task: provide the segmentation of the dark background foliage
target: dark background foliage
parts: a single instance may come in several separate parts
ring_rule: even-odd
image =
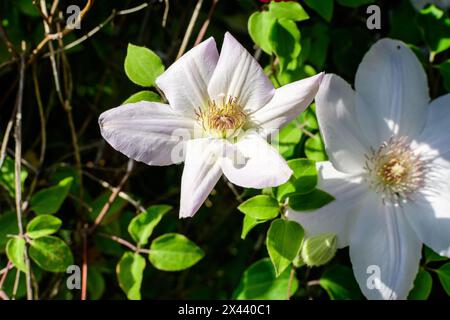
[[[81,159],[82,180],[78,171],[67,113],[58,98],[47,47],[43,48],[25,71],[23,99],[23,156],[28,174],[24,184],[24,197],[39,190],[53,185],[65,177],[71,176],[75,179],[69,195],[56,215],[64,222],[59,234],[71,247],[77,265],[83,264],[83,225],[91,224],[111,193],[99,180],[116,187],[126,172],[128,159],[111,148],[100,136],[97,120],[100,112],[119,105],[140,88],[126,77],[123,66],[128,43],[148,47],[159,55],[166,67],[174,62],[197,0],[171,0],[166,28],[161,26],[165,2],[151,1],[149,7],[134,13],[115,17],[103,26],[100,31],[72,49],[56,54],[63,96],[69,101]],[[241,232],[243,215],[236,208],[240,202],[225,181],[220,181],[207,201],[193,219],[178,220],[179,188],[183,165],[152,167],[137,163],[122,191],[146,208],[157,203],[174,206],[155,230],[153,237],[169,232],[177,232],[187,236],[205,251],[205,257],[193,267],[181,272],[163,272],[150,267],[145,269],[141,292],[143,299],[214,299],[231,298],[244,271],[256,260],[268,256],[264,241],[269,224],[259,225],[242,241]],[[394,37],[411,44],[423,62],[429,76],[432,98],[448,92],[444,85],[445,77],[438,66],[449,58],[449,50],[438,53],[431,64],[428,57],[427,29],[407,0],[397,1],[375,1],[382,9],[382,30],[368,30],[366,26],[366,5],[353,8],[335,3],[332,21],[328,22],[300,1],[312,19],[299,23],[299,30],[308,38],[308,29],[320,24],[325,31],[316,42],[325,39],[326,45],[310,55],[309,62],[316,70],[337,73],[352,83],[358,64],[371,45],[380,37]],[[87,240],[88,297],[94,299],[126,299],[117,281],[116,266],[126,248],[100,234],[105,233],[131,240],[126,230],[129,222],[138,211],[136,207],[119,197],[112,206],[99,229]],[[45,36],[42,19],[30,0],[14,0],[0,2],[0,20],[12,44],[19,50],[23,39],[29,54]],[[252,53],[256,48],[248,33],[247,24],[249,16],[264,5],[258,0],[221,0],[217,6],[205,36],[214,36],[220,47],[225,32],[229,31]],[[4,41],[0,41],[0,136],[3,140],[7,124],[13,114],[19,80],[18,63],[8,51]],[[81,23],[81,27],[63,38],[60,43],[67,44],[81,37],[104,21],[115,11],[133,7],[146,1],[140,0],[96,0]],[[296,270],[300,285],[293,299],[329,299],[327,292],[313,282],[335,265],[350,267],[347,249],[339,251],[335,259],[324,267],[310,269],[303,267]],[[56,274],[36,271],[40,299],[80,299],[80,290],[66,290],[64,273]],[[44,109],[47,139],[43,164],[39,163],[42,139],[33,69]],[[203,22],[207,19],[212,1],[205,1],[187,47],[192,46]],[[0,217],[14,210],[14,199],[2,188],[0,194]],[[446,295],[435,274],[430,298],[442,298]],[[362,297],[350,274],[349,278],[344,274],[344,282],[351,284],[347,298]],[[288,158],[304,157],[304,136]],[[64,12],[66,7],[73,4],[83,7],[86,1],[60,1],[58,8]],[[11,289],[15,272],[11,272],[4,285],[5,292]],[[243,200],[259,191],[237,189]],[[264,66],[270,63],[270,56],[263,54],[259,62]],[[7,153],[13,159],[14,142],[11,138]],[[6,255],[0,254],[0,269],[6,266]],[[313,55],[325,55],[324,63],[317,62]],[[25,220],[30,220],[35,214],[26,209]],[[24,278],[17,296],[24,297]],[[57,41],[52,41],[56,50],[61,46]],[[432,262],[431,267],[438,267],[442,262]]]

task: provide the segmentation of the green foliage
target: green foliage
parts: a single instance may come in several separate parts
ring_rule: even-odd
[[[447,91],[450,92],[450,60],[447,60],[447,61],[439,65],[438,67],[444,82],[444,86]]]
[[[258,195],[247,200],[240,205],[239,204],[238,210],[247,215],[255,219],[262,220],[267,220],[272,219],[278,216],[279,212],[279,205],[276,199],[266,195]]]
[[[434,53],[438,53],[442,52],[446,50],[450,47],[450,19],[443,10],[433,5],[431,5],[422,10],[419,15],[418,20],[424,36],[425,41],[429,47]]]
[[[442,286],[449,297],[450,295],[450,262],[445,264],[437,270],[436,271],[437,273]]]
[[[288,69],[293,70],[297,68],[298,60],[301,50],[300,36],[300,31],[296,23],[305,20],[309,19],[309,16],[299,3],[295,2],[270,2],[268,11],[258,12],[253,13],[249,19],[248,24],[248,30],[252,39],[262,50],[268,54],[275,54],[279,60],[280,67],[280,71]]]
[[[269,34],[269,42],[273,51],[278,57],[280,64],[280,71],[287,69],[295,69],[297,65],[297,58],[299,55],[301,50],[300,39],[300,33],[294,21],[284,18],[282,19],[277,19],[275,23],[271,27]]]
[[[323,18],[327,21],[330,22],[332,19],[334,7],[334,0],[305,0],[305,4],[313,10],[315,11]]]
[[[24,272],[26,271],[25,253],[26,247],[26,242],[24,238],[20,237],[13,237],[7,242],[6,249],[6,253],[8,258],[13,264],[16,268]]]
[[[294,172],[289,181],[284,184],[279,186],[276,191],[277,197],[279,201],[283,202],[285,198],[294,193],[301,194],[306,194],[312,192],[315,188],[317,184],[317,173],[316,166],[315,162],[307,159],[294,159],[288,161],[288,165]]]
[[[160,58],[151,50],[147,48],[129,44],[127,50],[127,54],[124,65],[126,74],[131,81],[138,85],[145,87],[150,87],[154,85],[156,78],[164,72],[165,68]]]
[[[362,296],[357,283],[353,275],[351,268],[341,265],[335,265],[324,272],[320,279],[320,284],[327,292],[329,296],[332,300],[351,300],[355,299],[358,300],[362,298]]]
[[[39,267],[46,271],[53,272],[65,272],[68,266],[73,265],[73,258],[71,250],[65,242],[58,238],[53,236],[44,236],[30,241],[29,256]]]
[[[375,0],[336,0],[340,5],[349,7],[354,8],[369,4],[375,2]]]
[[[120,286],[130,300],[141,300],[141,289],[143,274],[146,264],[145,258],[137,253],[127,252],[122,256],[117,266],[116,271],[119,283]]]
[[[155,268],[165,271],[180,271],[191,267],[204,257],[204,251],[194,243],[181,234],[170,233],[160,236],[153,241],[150,248],[149,259]]]
[[[134,241],[135,241],[140,245],[146,245],[148,242],[148,240],[157,224],[161,221],[162,217],[172,209],[172,206],[162,205],[156,205],[149,208],[144,212],[136,216],[130,223],[128,227],[128,230]]]
[[[121,104],[123,104],[134,103],[142,101],[157,102],[162,102],[162,100],[160,96],[156,93],[152,91],[145,90],[136,93],[131,96],[126,100]]]
[[[444,261],[448,259],[449,258],[445,257],[439,255],[433,251],[433,250],[426,246],[424,246],[424,254],[425,262],[427,263],[439,261]]]
[[[323,190],[316,189],[310,193],[304,194],[300,194],[296,193],[289,196],[289,206],[293,209],[297,211],[310,211],[318,209],[328,204],[334,200],[334,197]]]
[[[67,196],[70,190],[73,179],[71,176],[62,180],[55,186],[40,190],[39,192],[35,193],[31,199],[30,205],[32,210],[38,215],[45,214],[54,214],[59,210]]]
[[[256,262],[249,267],[244,273],[234,294],[233,295],[235,299],[240,300],[284,300],[288,298],[289,287],[291,268],[286,269],[282,274],[277,277],[274,269],[269,259],[265,258]],[[298,281],[295,276],[292,280],[290,291],[290,295],[292,295],[298,290]]]
[[[323,140],[319,134],[317,134],[313,137],[309,137],[305,144],[305,152],[308,158],[315,161],[324,161],[328,159],[326,153],[324,144]]]
[[[289,221],[282,219],[277,219],[272,222],[267,235],[266,244],[269,255],[275,269],[276,276],[280,276],[292,262],[298,254],[302,243],[304,232],[301,226],[297,223],[293,221]]]
[[[12,212],[8,212],[0,216],[0,252],[4,252],[5,250],[6,243],[7,243],[9,239],[8,235],[14,235],[18,233],[18,229],[16,217],[16,214]]]
[[[432,288],[432,277],[429,272],[425,270],[421,267],[415,279],[413,288],[410,292],[408,296],[409,301],[410,300],[427,300],[431,292]]]
[[[11,197],[14,197],[15,193],[15,178],[14,161],[10,157],[6,156],[3,164],[0,169],[0,186],[4,188],[8,192]],[[21,181],[22,187],[28,175],[27,169],[22,168],[21,175]]]
[[[41,215],[36,217],[29,222],[27,226],[27,234],[30,238],[35,239],[40,238],[44,236],[50,235],[58,231],[62,224],[62,222],[60,219],[50,215]]]
[[[254,218],[249,215],[245,215],[243,221],[243,225],[241,235],[241,239],[245,239],[247,235],[253,228],[259,224],[263,223],[267,221],[266,219],[258,219]]]

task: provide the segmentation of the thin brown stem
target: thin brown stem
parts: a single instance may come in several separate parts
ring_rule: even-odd
[[[292,290],[293,282],[295,278],[296,273],[296,269],[292,265],[289,278],[287,294],[287,300],[290,300],[292,294]]]
[[[189,23],[181,45],[177,55],[177,59],[178,59],[183,55],[186,50],[189,40],[196,22],[203,3],[203,0],[198,0],[198,1],[195,7],[193,14]]]
[[[127,170],[125,174],[122,178],[118,185],[111,194],[108,200],[102,208],[99,214],[96,218],[93,225],[89,228],[89,234],[91,234],[100,224],[101,223],[108,212],[111,206],[118,196],[123,187],[125,183],[128,179],[131,174],[134,165],[134,161],[130,159],[128,163]]]
[[[22,147],[22,108],[24,87],[25,69],[25,56],[23,52],[21,59],[19,77],[19,87],[16,102],[16,107],[17,105],[14,135],[15,141],[15,199],[17,218],[19,237],[23,237],[24,235],[22,211],[22,187],[21,183]],[[24,255],[26,267],[26,277],[27,299],[31,300],[33,299],[31,281],[30,263],[28,257],[27,250],[25,250]],[[25,52],[25,45],[23,45],[24,49]]]
[[[219,1],[220,0],[212,0],[212,4],[206,20],[205,21],[202,26],[195,41],[194,46],[198,45],[203,39],[205,35],[213,16],[217,5]]]

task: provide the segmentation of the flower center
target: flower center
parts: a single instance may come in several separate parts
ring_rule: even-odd
[[[383,199],[395,204],[399,204],[407,201],[411,199],[413,193],[424,186],[426,173],[428,169],[426,161],[422,160],[420,156],[414,153],[406,137],[392,138],[382,144],[377,151],[372,150],[370,154],[366,156],[366,163],[365,168],[368,173],[368,181],[373,189],[382,194]]]
[[[237,135],[244,124],[245,124],[247,116],[243,111],[236,98],[230,96],[227,100],[225,97],[218,103],[213,100],[209,100],[207,109],[205,110],[200,109],[196,110],[197,119],[201,124],[204,130],[215,137],[224,138],[231,138]]]

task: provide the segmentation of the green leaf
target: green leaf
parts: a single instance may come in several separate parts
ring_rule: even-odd
[[[121,104],[126,104],[139,102],[141,101],[158,102],[162,102],[162,100],[160,96],[156,93],[152,91],[145,90],[136,93],[131,96]]]
[[[68,194],[70,190],[73,179],[72,177],[68,177],[59,182],[58,185],[49,188],[43,189],[32,196],[30,204],[31,209],[38,215],[45,214],[54,214],[59,210]]]
[[[435,261],[444,261],[448,259],[447,257],[441,256],[436,253],[431,249],[428,247],[424,245],[424,256],[426,263],[434,262]]]
[[[9,239],[8,235],[13,235],[18,234],[17,217],[15,213],[12,212],[8,212],[0,216],[0,253],[4,252],[6,245],[10,238]]]
[[[328,54],[330,42],[330,26],[325,23],[326,22],[318,21],[315,24],[302,28],[302,55],[306,50],[304,49],[308,47],[305,42],[309,41],[309,52],[305,53],[305,60],[309,62],[318,70],[323,70]],[[313,112],[311,112],[311,107],[301,114],[308,117],[312,116],[311,120],[315,123],[306,123],[306,127],[310,130],[318,129],[317,121]],[[311,119],[307,119],[308,121]]]
[[[192,266],[204,257],[204,251],[194,243],[181,234],[169,233],[156,238],[152,243],[150,248],[149,259],[155,268],[165,271],[178,271],[186,269]]]
[[[53,236],[45,236],[40,238],[31,240],[29,252],[30,257],[38,266],[44,270],[51,272],[65,272],[68,266],[73,265],[73,258],[72,253],[70,249],[65,242],[58,238]]]
[[[320,208],[326,205],[335,200],[333,196],[319,189],[315,189],[315,190],[307,194],[291,194],[289,197],[289,206],[293,209],[297,211],[312,211]]]
[[[421,267],[415,279],[413,288],[410,292],[408,296],[408,300],[427,300],[430,294],[431,294],[432,286],[432,277],[429,272],[422,268]]]
[[[282,219],[277,219],[272,222],[267,234],[266,244],[270,258],[274,266],[277,276],[281,274],[292,262],[295,259],[299,252],[303,238],[304,233],[302,227],[297,223],[293,221],[289,221]]]
[[[450,60],[447,60],[447,61],[443,63],[438,66],[440,73],[443,78],[444,86],[447,91],[450,92]]]
[[[10,239],[7,243],[6,248],[6,253],[9,260],[13,263],[16,268],[24,272],[26,272],[25,254],[26,246],[26,242],[24,238],[15,237]]]
[[[41,215],[36,217],[29,222],[27,226],[27,234],[29,237],[34,239],[53,234],[58,231],[62,224],[62,222],[59,218],[49,215]]]
[[[272,49],[269,40],[269,32],[272,26],[276,21],[276,19],[266,11],[261,12],[256,12],[251,15],[248,21],[248,29],[250,36],[256,45],[258,45],[262,50],[268,54],[272,54]]]
[[[328,158],[326,154],[325,147],[322,139],[320,135],[321,134],[316,134],[313,139],[313,137],[308,138],[308,139],[305,144],[305,153],[309,159],[319,162],[320,161],[326,161]]]
[[[241,235],[241,239],[245,239],[247,235],[256,225],[266,222],[268,220],[264,220],[256,219],[248,215],[244,215],[243,224]]]
[[[269,34],[269,41],[274,53],[277,55],[280,63],[280,70],[282,71],[286,69],[295,69],[297,66],[297,58],[301,52],[300,37],[300,32],[295,22],[287,19],[278,19],[271,27]]]
[[[145,258],[144,258],[137,253],[130,252],[126,252],[122,257],[119,262],[116,269],[119,284],[122,289],[126,294],[129,300],[141,300],[141,293],[140,293],[143,276],[143,272],[145,268],[146,264]]]
[[[125,72],[129,79],[136,84],[142,86],[146,87],[150,87],[154,85],[156,78],[164,72],[165,68],[160,58],[151,50],[147,48],[133,45],[134,44],[128,44],[127,55],[125,59]]]
[[[332,19],[334,7],[334,0],[305,0],[305,4],[320,15],[323,18],[329,23]]]
[[[375,2],[375,0],[336,0],[340,5],[348,7],[354,8],[369,4]]]
[[[443,266],[436,270],[437,273],[440,281],[444,289],[448,296],[450,296],[450,262],[443,265]]]
[[[339,265],[334,265],[325,271],[320,279],[320,285],[325,289],[332,300],[357,300],[362,299],[362,295],[353,274],[351,268],[345,266]]]
[[[289,181],[284,184],[279,186],[277,190],[277,198],[281,203],[288,196],[293,193],[304,194],[312,192],[315,188],[317,184],[317,171],[315,162],[307,159],[294,159],[287,162],[289,166],[294,172]]]
[[[272,1],[269,5],[269,11],[270,15],[277,19],[287,19],[295,21],[301,21],[309,19],[309,15],[307,13],[299,3],[291,1],[287,2],[276,2]]]
[[[301,253],[302,261],[311,267],[316,266],[320,266],[325,264],[329,262],[334,257],[337,250],[337,236],[334,234],[329,233],[307,238],[302,245]]]
[[[102,274],[97,267],[89,266],[87,278],[87,289],[89,293],[89,299],[92,300],[97,300],[101,298],[105,291],[105,280]],[[144,262],[145,264],[145,260],[143,257]]]
[[[420,11],[418,18],[419,25],[422,30],[425,41],[429,47],[435,54],[447,50],[450,46],[450,19],[444,11],[433,5],[432,5]]]
[[[40,14],[37,8],[33,3],[31,0],[17,0],[17,3],[18,7],[22,13],[30,17],[40,17]]]
[[[300,142],[302,137],[302,132],[298,125],[294,122],[292,122],[281,128],[278,134],[274,137],[273,142],[274,146],[278,149],[279,153],[285,158],[289,158],[293,156],[295,152],[295,149]]]
[[[128,231],[132,237],[134,241],[141,245],[146,245],[148,242],[148,240],[157,224],[161,221],[162,217],[172,209],[172,207],[167,205],[156,205],[152,206],[142,213],[133,218],[128,227]]]
[[[254,263],[245,271],[238,286],[233,295],[234,299],[241,300],[282,300],[288,298],[289,283],[291,267],[284,271],[281,275],[277,277],[271,262],[267,257]],[[290,293],[291,296],[298,290],[298,281],[295,276],[292,281]]]
[[[276,199],[272,197],[265,195],[258,195],[247,200],[238,206],[238,210],[245,214],[250,216],[255,219],[263,220],[267,220],[272,219],[278,216],[279,212],[279,205]]]
[[[0,185],[4,187],[7,191],[10,196],[13,197],[15,196],[15,174],[14,161],[10,157],[6,156],[3,164],[0,169]],[[21,180],[22,188],[23,190],[23,185],[29,173],[22,167],[21,176]]]

